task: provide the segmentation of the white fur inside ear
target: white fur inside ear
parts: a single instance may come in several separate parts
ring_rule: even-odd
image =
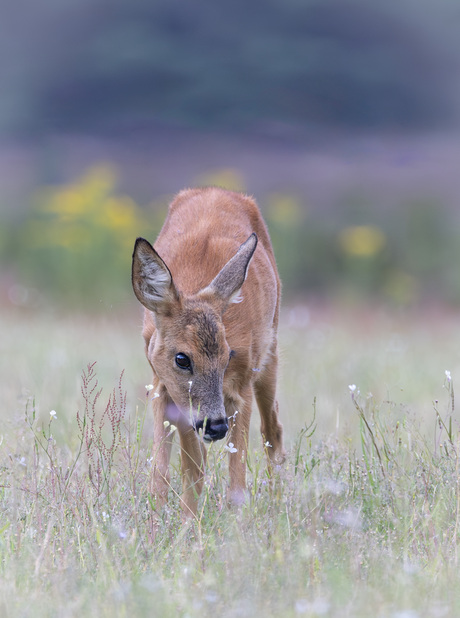
[[[237,304],[241,303],[244,299],[243,294],[242,296],[241,291],[238,291],[232,298],[231,296],[230,302],[233,303]]]
[[[163,300],[167,290],[171,283],[171,280],[169,272],[160,267],[158,263],[150,258],[150,256],[140,256],[141,267],[140,278],[140,287],[145,299],[151,302],[160,302]]]

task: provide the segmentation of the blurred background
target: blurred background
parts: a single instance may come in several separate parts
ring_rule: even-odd
[[[130,286],[130,262],[134,239],[139,234],[153,240],[160,229],[171,196],[186,186],[212,184],[245,191],[257,198],[269,225],[288,302],[309,298],[349,302],[375,301],[398,307],[460,303],[460,129],[460,4],[453,0],[266,0],[222,2],[163,0],[18,0],[0,8],[0,305],[44,310],[51,306],[121,310],[134,302]]]

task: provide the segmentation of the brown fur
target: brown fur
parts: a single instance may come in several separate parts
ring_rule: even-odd
[[[201,489],[206,456],[204,444],[193,428],[195,422],[218,422],[225,417],[230,418],[227,438],[238,451],[229,455],[230,482],[229,499],[237,504],[244,500],[248,433],[254,394],[260,411],[262,437],[271,444],[267,449],[271,462],[281,463],[284,458],[282,427],[279,421],[276,397],[277,363],[277,331],[279,315],[280,283],[267,229],[255,202],[248,196],[216,188],[185,190],[178,194],[170,206],[168,215],[153,249],[146,241],[138,240],[133,258],[133,285],[136,295],[145,307],[143,332],[147,357],[153,369],[155,397],[153,401],[154,421],[154,462],[151,480],[151,491],[161,505],[166,501],[169,485],[169,466],[171,438],[163,423],[167,420],[177,426],[180,437],[184,511],[195,515]],[[175,355],[179,353],[185,354],[193,361],[193,374],[176,366]],[[236,293],[241,293],[243,301],[235,302]]]

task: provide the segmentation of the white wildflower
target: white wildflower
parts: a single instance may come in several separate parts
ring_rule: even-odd
[[[357,386],[354,384],[352,384],[348,386],[349,389],[351,393],[354,393],[356,390]]]
[[[169,435],[171,435],[175,430],[176,432],[177,427],[175,425],[171,424],[170,426],[170,430]]]
[[[57,414],[55,410],[52,410],[50,411],[50,415],[51,419],[49,420],[55,419],[57,418]]]
[[[224,449],[231,453],[235,453],[239,450],[235,448],[233,443],[231,442],[229,442],[228,445],[225,445]]]
[[[452,380],[451,373],[449,370],[445,370],[445,375],[448,382],[450,382]]]
[[[266,441],[264,444],[265,447],[268,448],[272,448],[272,445],[268,442],[270,441]]]
[[[169,427],[170,426],[170,422],[167,420],[165,420],[163,424],[165,429]]]
[[[149,384],[145,386],[146,391],[149,392],[152,390],[153,390],[154,386],[151,384]]]

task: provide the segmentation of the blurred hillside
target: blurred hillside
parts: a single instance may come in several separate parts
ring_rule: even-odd
[[[42,0],[21,0],[0,8],[0,73],[3,81],[0,108],[0,304],[33,307],[59,302],[104,307],[130,302],[129,263],[134,236],[156,237],[171,195],[187,185],[215,184],[255,194],[269,223],[287,300],[305,294],[358,300],[372,298],[403,306],[429,301],[460,303],[460,213],[459,134],[460,4],[446,0],[374,0],[273,0],[221,3],[198,0],[191,5],[175,0]]]
[[[28,135],[54,131],[101,131],[154,122],[171,122],[194,127],[243,129],[281,123],[330,126],[412,128],[443,125],[457,115],[458,89],[457,76],[460,45],[458,34],[460,8],[456,2],[424,0],[402,2],[393,0],[259,0],[224,3],[197,0],[191,4],[176,0],[80,0],[44,1],[22,0],[2,6],[0,25],[0,71],[2,78],[0,125],[3,133]]]

